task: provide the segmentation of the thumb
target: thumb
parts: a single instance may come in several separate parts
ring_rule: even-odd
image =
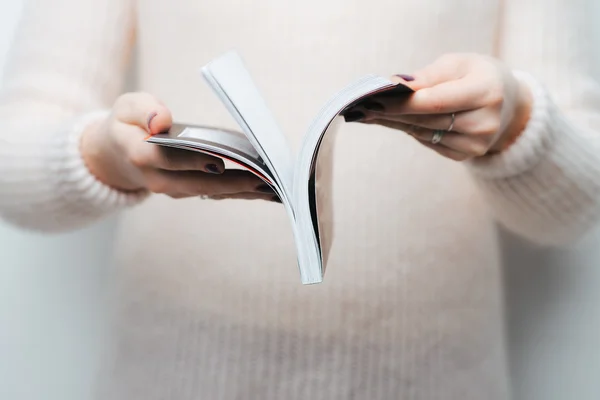
[[[124,123],[137,126],[143,129],[152,135],[168,130],[172,124],[172,115],[169,109],[155,97],[147,93],[139,92],[134,93],[127,93],[119,97],[115,103],[114,108],[114,112],[117,120]]]
[[[446,82],[456,80],[462,78],[465,74],[465,69],[467,57],[456,54],[447,54],[438,58],[433,62],[417,71],[410,76],[404,75],[394,75],[391,80],[394,82],[404,83],[415,91],[426,88],[430,88]]]

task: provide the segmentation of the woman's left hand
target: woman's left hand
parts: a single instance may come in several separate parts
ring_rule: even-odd
[[[527,125],[531,108],[531,93],[513,74],[510,70],[499,61],[490,57],[476,54],[447,54],[412,76],[396,75],[392,79],[408,86],[415,91],[411,96],[397,97],[373,96],[344,113],[347,122],[354,121],[385,126],[407,132],[424,145],[451,159],[460,161],[502,151],[515,141]]]

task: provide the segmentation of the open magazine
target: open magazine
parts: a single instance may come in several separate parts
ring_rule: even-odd
[[[348,85],[332,97],[321,109],[308,128],[297,156],[293,157],[290,146],[240,57],[236,52],[231,51],[212,61],[201,69],[203,77],[237,122],[243,134],[211,127],[174,124],[170,131],[152,136],[146,140],[150,143],[201,152],[234,162],[254,173],[272,187],[281,200],[290,219],[297,250],[297,258],[302,284],[320,283],[323,279],[333,239],[333,210],[331,156],[319,157],[320,154],[330,154],[335,138],[334,121],[348,109],[368,97],[377,94],[406,94],[412,92],[408,87],[374,75],[368,75]]]

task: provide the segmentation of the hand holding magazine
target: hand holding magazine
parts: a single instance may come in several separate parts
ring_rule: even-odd
[[[368,75],[348,85],[332,97],[322,108],[308,128],[298,155],[293,157],[285,136],[280,130],[274,118],[238,54],[230,51],[201,68],[205,80],[222,102],[236,121],[244,134],[210,127],[174,124],[171,131],[148,137],[149,143],[201,152],[234,162],[254,173],[270,185],[281,200],[289,216],[297,249],[297,256],[302,284],[310,284],[322,282],[333,237],[333,219],[331,169],[328,163],[320,163],[319,152],[334,144],[334,130],[330,129],[335,119],[357,103],[372,95],[386,93],[393,95],[411,93],[410,88],[375,75]]]

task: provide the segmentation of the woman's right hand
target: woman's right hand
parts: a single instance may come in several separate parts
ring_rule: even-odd
[[[232,169],[226,170],[221,159],[196,152],[163,147],[147,143],[144,139],[150,134],[156,134],[168,130],[173,122],[170,110],[150,94],[144,93],[127,93],[117,99],[109,116],[104,120],[89,126],[83,134],[81,145],[82,156],[91,173],[104,183],[118,190],[129,191],[147,190],[177,198],[197,196],[208,196],[215,199],[236,198],[278,201],[278,197],[266,183],[248,171]]]

